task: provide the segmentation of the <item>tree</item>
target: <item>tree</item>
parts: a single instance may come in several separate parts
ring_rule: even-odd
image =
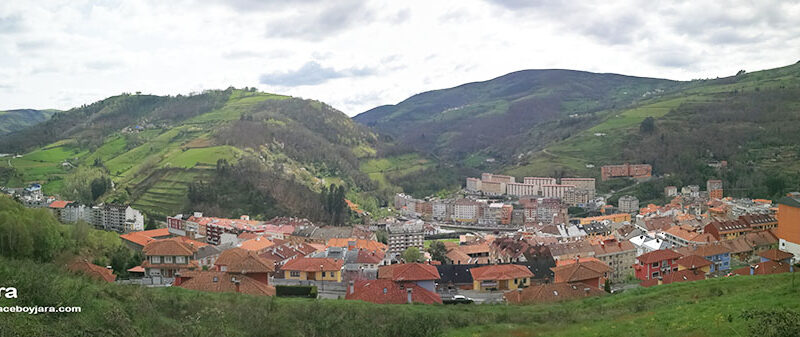
[[[411,263],[418,262],[422,261],[423,257],[422,253],[420,252],[418,248],[414,247],[409,247],[402,253],[401,254],[401,258],[407,263]]]
[[[641,122],[640,127],[640,131],[641,133],[652,134],[655,129],[655,121],[653,117],[647,117]]]
[[[95,201],[107,191],[111,184],[110,178],[104,177],[99,177],[92,180],[90,187],[91,189],[92,201]]]
[[[376,232],[377,241],[378,241],[384,244],[388,244],[388,236],[387,232],[383,230],[380,230]]]
[[[149,230],[158,229],[158,227],[153,217],[148,216],[146,225],[145,230]]]
[[[449,263],[449,260],[446,255],[447,253],[447,249],[442,241],[433,241],[427,251],[431,254],[431,259],[445,263]]]
[[[606,293],[611,293],[611,284],[609,279],[606,279],[604,285],[604,291],[608,292]]]

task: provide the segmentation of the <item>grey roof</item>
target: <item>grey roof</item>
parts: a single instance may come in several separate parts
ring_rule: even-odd
[[[800,194],[795,194],[796,192],[791,193],[791,194],[784,197],[778,200],[778,203],[781,204],[788,205],[788,206],[800,208]]]

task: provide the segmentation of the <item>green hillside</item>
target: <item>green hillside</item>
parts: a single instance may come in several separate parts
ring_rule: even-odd
[[[45,121],[51,117],[58,110],[45,110],[21,109],[17,110],[0,111],[0,135],[22,130],[28,127]]]
[[[0,280],[18,289],[19,299],[0,298],[0,305],[37,306],[81,306],[81,313],[31,315],[6,313],[0,316],[3,334],[9,336],[50,336],[54,335],[111,336],[438,336],[788,336],[797,331],[800,306],[800,280],[793,280],[793,274],[724,278],[638,289],[620,294],[556,304],[519,306],[515,305],[381,305],[353,301],[269,298],[235,294],[204,293],[173,287],[159,289],[103,283],[65,273],[53,264],[33,264],[29,261],[0,258]],[[767,314],[764,319],[747,319],[745,314]],[[785,328],[790,334],[775,334],[776,328]]]
[[[413,96],[395,105],[381,106],[358,115],[353,119],[392,137],[401,143],[424,153],[432,153],[444,159],[470,165],[484,163],[479,159],[493,158],[499,163],[512,163],[514,155],[539,148],[553,140],[565,138],[572,132],[594,124],[602,111],[626,106],[675,87],[675,81],[566,70],[525,70],[512,73],[487,81],[466,84],[452,88],[427,92]]]
[[[358,115],[354,119],[392,137],[399,143],[426,153],[432,153],[443,163],[463,169],[454,180],[460,183],[468,170],[502,172],[520,177],[531,175],[600,177],[600,165],[627,163],[651,163],[657,175],[669,175],[670,179],[653,181],[632,191],[643,201],[655,199],[666,184],[686,185],[693,184],[704,185],[707,179],[723,179],[727,195],[773,198],[800,184],[800,151],[798,133],[800,114],[800,63],[785,67],[708,80],[681,82],[558,70],[517,72],[491,80],[416,95],[396,105],[379,107]],[[602,190],[633,184],[627,181],[612,181],[598,186]],[[727,160],[727,169],[715,170],[707,164]]]
[[[91,202],[107,201],[128,202],[150,214],[159,217],[193,209],[205,210],[218,215],[237,215],[227,203],[236,197],[219,194],[263,195],[263,203],[245,200],[240,210],[250,210],[254,216],[299,215],[318,206],[319,198],[311,196],[332,182],[343,184],[360,193],[375,194],[376,183],[359,170],[360,162],[375,156],[380,143],[375,135],[340,112],[320,102],[247,90],[228,89],[187,96],[122,95],[67,111],[56,113],[51,119],[8,137],[0,137],[0,148],[8,148],[25,154],[19,158],[5,158],[0,165],[0,185],[19,186],[33,182],[43,183],[46,194],[60,194],[63,198]],[[218,161],[237,167],[246,164],[253,174],[240,175],[234,183],[242,185],[240,191],[226,190],[219,183]],[[105,176],[112,181],[115,188],[90,193],[86,185]],[[193,185],[220,198],[211,201],[189,193]],[[300,205],[299,199],[308,200],[309,205]],[[252,180],[258,176],[273,181]]]
[[[723,178],[728,195],[773,198],[800,184],[800,151],[798,134],[800,122],[800,63],[786,67],[744,74],[720,79],[687,82],[681,90],[642,102],[634,107],[611,112],[599,123],[560,141],[550,143],[543,150],[524,157],[517,164],[506,167],[506,172],[517,175],[546,174],[556,172],[599,177],[599,166],[626,162],[652,164],[656,174],[671,174],[670,184],[705,184],[705,179]],[[728,161],[728,168],[717,171],[706,164],[717,161]],[[650,116],[653,121],[653,129],[643,128],[643,121]],[[595,168],[586,168],[589,163]]]

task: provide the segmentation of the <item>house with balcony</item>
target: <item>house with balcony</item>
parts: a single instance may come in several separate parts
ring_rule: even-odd
[[[726,244],[720,243],[710,244],[696,246],[691,246],[678,249],[678,253],[685,255],[698,255],[712,262],[709,273],[721,273],[730,270],[731,256],[731,250]]]
[[[678,271],[677,259],[681,259],[682,255],[674,251],[666,249],[661,249],[637,256],[634,268],[636,278],[640,280],[645,281],[662,277],[672,272]]]
[[[303,257],[290,260],[281,267],[284,279],[290,280],[311,281],[321,281],[342,282],[342,272],[344,264],[344,260],[331,258],[321,258]]]
[[[550,269],[554,272],[554,283],[566,283],[597,288],[602,288],[613,269],[604,263],[594,258],[589,258],[579,259],[568,261],[559,261],[559,265]]]
[[[178,238],[171,238],[169,239],[155,240],[150,242],[145,245],[142,251],[145,257],[145,261],[141,264],[145,271],[144,277],[154,285],[171,283],[176,274],[179,270],[186,269],[190,270],[199,268],[198,262],[195,261],[198,248],[191,242],[186,242]]]
[[[528,287],[531,283],[531,279],[534,275],[528,268],[522,265],[510,264],[504,264],[500,265],[490,265],[469,269],[473,279],[473,290],[481,291],[498,290],[502,291],[511,290]]]

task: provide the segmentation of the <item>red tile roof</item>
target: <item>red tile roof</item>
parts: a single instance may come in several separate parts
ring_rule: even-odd
[[[753,275],[763,275],[783,273],[787,273],[792,270],[791,265],[781,262],[771,261],[771,260],[756,264],[751,267],[742,267],[731,272],[739,275],[750,275],[751,268],[753,268]]]
[[[158,229],[148,230],[136,232],[142,235],[144,235],[148,237],[155,238],[166,237],[171,235],[169,232],[168,228],[160,228]]]
[[[440,278],[440,275],[436,267],[428,264],[414,263],[406,263],[404,264],[396,264],[379,267],[378,278],[385,279],[390,279],[394,281],[411,281],[432,280],[436,280]]]
[[[504,264],[502,265],[490,265],[469,269],[474,281],[475,280],[481,281],[488,280],[509,280],[519,278],[527,278],[535,276],[527,267],[521,265],[509,264]]]
[[[144,246],[143,253],[148,256],[190,256],[197,252],[197,247],[178,238],[172,238],[168,239],[164,239],[151,241]]]
[[[111,270],[91,263],[84,259],[77,259],[67,266],[67,269],[72,272],[78,273],[82,273],[96,280],[104,281],[109,282],[115,282],[116,277]]]
[[[262,251],[267,248],[274,245],[274,243],[266,238],[262,237],[258,237],[242,242],[240,248],[251,251]]]
[[[606,292],[598,288],[579,283],[578,284],[562,283],[552,283],[528,287],[518,291],[507,292],[504,296],[507,302],[517,304],[551,303],[588,297],[593,296],[603,296],[608,294]]]
[[[706,278],[704,273],[697,270],[692,270],[686,269],[681,271],[673,272],[667,274],[662,277],[662,284],[667,284],[681,282],[686,282],[702,280]],[[639,284],[644,287],[648,287],[658,285],[658,278],[655,278],[643,281]]]
[[[726,246],[728,245],[718,244],[707,244],[705,245],[700,245],[695,248],[693,252],[696,255],[702,256],[704,257],[718,255],[731,252],[731,249]]]
[[[233,248],[222,252],[215,262],[215,266],[220,267],[224,266],[226,271],[232,273],[241,273],[245,274],[250,273],[271,273],[275,271],[275,266],[274,261],[259,256],[256,252],[250,251],[240,248]]]
[[[681,258],[676,261],[677,264],[684,267],[688,269],[699,269],[710,265],[713,263],[703,257],[696,255],[689,255]]]
[[[180,277],[181,279],[179,287],[187,289],[210,292],[237,292],[237,288],[234,280],[239,280],[239,285],[238,292],[251,295],[271,296],[275,296],[275,288],[269,285],[244,275],[230,273],[217,271],[181,271]]]
[[[73,201],[69,201],[57,200],[55,201],[54,201],[47,207],[52,208],[65,208],[66,206],[67,205]]]
[[[384,244],[373,240],[358,239],[354,238],[332,238],[327,241],[327,247],[341,247],[348,248],[350,242],[354,242],[355,248],[360,249],[364,249],[372,251],[386,251],[388,247]]]
[[[666,260],[678,259],[683,256],[675,251],[663,249],[662,250],[658,250],[640,255],[637,259],[640,263],[648,264],[651,263],[660,262]]]
[[[283,270],[311,272],[322,271],[337,271],[341,270],[344,264],[344,261],[340,259],[324,258],[299,258],[288,261],[281,269]]]
[[[144,273],[145,271],[145,269],[141,266],[136,266],[127,270],[128,272],[137,273]]]
[[[561,283],[578,282],[591,279],[604,277],[606,273],[612,271],[610,267],[603,263],[598,261],[588,261],[584,262],[579,262],[550,268],[554,273],[554,283]]]
[[[171,235],[166,227],[162,229],[159,229],[143,231],[133,232],[125,234],[120,235],[121,239],[128,241],[143,247],[150,242],[158,238],[163,237],[167,237]],[[206,244],[197,241],[191,240],[203,246]],[[187,241],[191,239],[186,238]]]
[[[407,288],[412,290],[412,303],[419,303],[429,304],[438,303],[442,303],[441,297],[437,294],[419,286],[414,283],[406,283],[400,284],[388,279],[378,279],[376,280],[367,280],[355,281],[354,286],[354,291],[350,294],[349,289],[344,299],[351,300],[360,300],[373,303],[388,304],[404,304],[408,302]]]
[[[383,259],[384,259],[385,255],[382,251],[377,251],[359,250],[358,253],[356,263],[363,264],[380,264]]]
[[[769,260],[778,262],[784,260],[793,258],[794,256],[793,254],[775,249],[770,249],[759,254],[760,257],[765,258]]]
[[[132,233],[124,234],[120,235],[120,238],[124,240],[128,241],[143,247],[148,243],[154,240],[156,240],[141,234],[138,232],[130,232]]]

